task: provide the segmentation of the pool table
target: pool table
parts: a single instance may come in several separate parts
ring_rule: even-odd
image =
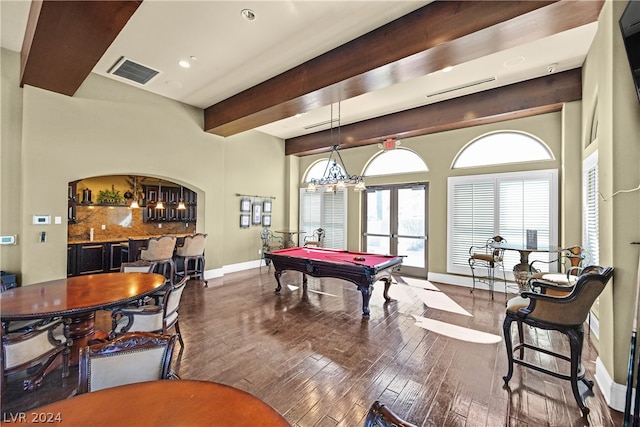
[[[385,281],[384,298],[389,301],[388,291],[391,281],[391,273],[399,268],[403,260],[402,256],[381,255],[368,253],[313,247],[295,247],[279,250],[274,250],[264,254],[265,258],[273,262],[277,284],[276,293],[282,289],[280,278],[284,270],[295,270],[303,273],[303,286],[307,284],[307,274],[314,277],[330,277],[342,279],[354,283],[362,294],[363,312],[363,317],[370,317],[369,302],[374,283],[379,280]]]

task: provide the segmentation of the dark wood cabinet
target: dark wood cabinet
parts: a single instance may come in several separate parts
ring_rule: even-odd
[[[67,262],[67,277],[75,276],[77,271],[77,245],[73,244],[68,245]]]
[[[77,275],[101,273],[105,270],[104,255],[104,245],[100,243],[98,244],[81,244],[77,245]]]
[[[122,252],[124,244],[121,241],[116,243],[109,243],[105,250],[107,257],[107,266],[109,272],[115,272],[119,271],[122,261]]]
[[[196,222],[197,218],[197,193],[187,188],[167,186],[143,186],[146,202],[144,207],[143,222]],[[182,198],[185,205],[185,209],[178,209],[179,203]],[[162,209],[157,209],[157,204],[160,199],[165,207]]]
[[[94,274],[119,271],[122,259],[123,242],[107,242],[105,243],[94,243],[72,244],[68,245],[67,272],[68,277],[81,275]]]

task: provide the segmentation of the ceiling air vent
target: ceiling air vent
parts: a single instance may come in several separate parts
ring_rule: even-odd
[[[109,71],[109,73],[134,82],[143,85],[147,83],[161,72],[135,62],[129,59],[122,57]]]
[[[485,79],[463,84],[458,86],[452,87],[439,91],[428,94],[425,96],[430,97],[447,93],[455,91],[486,83],[491,82],[496,80],[496,77],[490,77]]]

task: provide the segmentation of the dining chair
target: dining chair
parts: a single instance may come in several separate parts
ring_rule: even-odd
[[[304,241],[304,246],[309,246],[322,247],[325,233],[325,231],[323,228],[319,228],[315,230],[314,230],[310,236],[305,236]]]
[[[205,262],[204,253],[207,240],[207,234],[201,233],[185,236],[183,244],[176,247],[176,252],[174,256],[176,263],[176,274],[178,278],[188,275],[193,278],[197,278],[205,282],[205,288],[208,284],[204,277]],[[192,262],[194,267],[191,270],[189,267]]]
[[[364,427],[417,427],[416,425],[402,419],[398,416],[390,409],[378,401],[375,401],[370,408],[364,423]]]
[[[569,293],[563,296],[549,295],[543,292],[524,292],[508,301],[503,326],[503,332],[508,362],[508,373],[502,378],[507,386],[513,374],[513,365],[517,364],[562,379],[570,381],[573,394],[584,416],[590,413],[578,388],[578,382],[583,382],[591,391],[594,383],[585,377],[585,373],[581,363],[582,350],[584,339],[583,325],[595,300],[605,288],[613,273],[613,267],[587,266],[583,271]],[[569,341],[569,356],[563,353],[552,351],[538,340],[536,344],[525,339],[524,325],[539,329],[559,332],[567,336]],[[569,373],[556,371],[551,368],[534,363],[532,355],[525,356],[525,349],[541,353],[570,363]],[[513,322],[517,322],[518,344],[514,347],[512,343],[511,326]],[[546,283],[540,282],[537,286],[544,287]]]
[[[493,296],[496,274],[496,269],[501,269],[503,273],[503,279],[505,286],[505,298],[507,285],[506,278],[506,274],[504,266],[504,249],[496,245],[507,243],[507,240],[498,235],[487,240],[483,246],[470,246],[469,253],[468,263],[471,269],[473,283],[471,293],[476,289],[476,282],[483,282],[487,284],[491,293],[492,300]],[[484,274],[479,274],[483,272],[487,272]],[[478,274],[477,270],[481,271]]]
[[[129,273],[136,273],[134,272],[143,273],[148,273],[152,272],[155,268],[157,264],[154,262],[149,261],[140,259],[132,262],[122,262],[120,266],[120,272]]]
[[[2,391],[4,391],[7,377],[13,373],[38,367],[36,371],[32,373],[28,372],[28,376],[23,381],[23,390],[32,391],[40,387],[44,377],[57,367],[56,359],[62,358],[62,378],[69,376],[69,358],[71,342],[68,338],[68,321],[61,318],[53,319],[38,319],[34,321],[18,322],[2,322],[2,355],[0,364],[2,383]]]
[[[184,343],[180,333],[179,320],[179,306],[183,291],[186,286],[189,276],[185,276],[176,284],[169,287],[162,296],[153,304],[148,304],[137,307],[128,307],[116,309],[112,313],[112,329],[109,335],[111,338],[130,332],[137,331],[141,331],[166,334],[174,327],[182,349],[184,348]]]
[[[100,390],[121,385],[156,380],[179,378],[170,368],[176,337],[175,335],[163,335],[145,332],[133,332],[124,334],[110,341],[80,348],[78,388],[74,394],[81,394]]]
[[[272,231],[267,228],[263,228],[260,234],[261,241],[262,243],[260,269],[262,265],[263,260],[266,266],[270,266],[270,260],[264,257],[264,255],[272,250],[283,249],[285,245],[283,237],[274,235]]]
[[[150,238],[147,243],[147,246],[141,250],[139,259],[156,263],[157,264],[154,270],[164,275],[170,283],[174,282],[175,265],[174,264],[173,257],[177,239],[175,236],[167,235]]]
[[[580,246],[577,245],[566,248],[560,250],[557,257],[549,261],[541,260],[535,260],[531,262],[531,277],[528,284],[529,288],[536,290],[535,283],[544,282],[548,282],[545,290],[547,294],[564,295],[568,293],[577,280],[588,260],[588,254],[586,250]],[[557,264],[558,273],[549,273],[549,267],[542,268],[544,264],[549,265]]]
[[[131,262],[122,262],[120,268],[120,272],[129,273],[151,273],[156,269],[157,263],[149,261],[143,260],[138,260]],[[159,290],[152,294],[140,299],[136,305],[140,305],[144,304],[146,300],[152,299],[156,300],[164,294],[164,286]],[[109,311],[113,311],[113,309],[106,309]]]

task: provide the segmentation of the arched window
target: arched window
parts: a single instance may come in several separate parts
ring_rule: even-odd
[[[366,168],[363,176],[376,176],[397,174],[401,173],[422,172],[427,172],[428,168],[423,160],[414,152],[405,148],[397,148],[397,149],[381,152],[374,157]]]
[[[484,135],[472,141],[463,148],[454,161],[452,168],[462,168],[502,164],[549,160],[553,159],[552,153],[544,143],[531,135],[519,132],[509,131],[501,131]]]

